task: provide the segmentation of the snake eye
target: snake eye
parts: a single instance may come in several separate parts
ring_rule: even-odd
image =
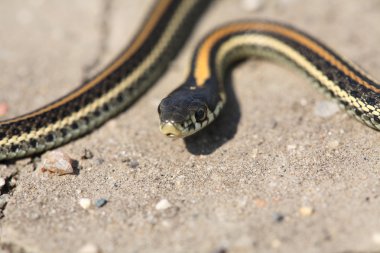
[[[195,113],[195,118],[197,122],[201,122],[201,121],[205,120],[206,116],[206,109],[202,108],[198,109]]]

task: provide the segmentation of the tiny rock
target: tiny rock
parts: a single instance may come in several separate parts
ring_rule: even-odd
[[[102,207],[107,204],[108,201],[106,200],[107,199],[101,198],[97,200],[96,199],[95,206],[98,208]]]
[[[0,178],[0,192],[5,185],[5,183],[6,183],[4,178]]]
[[[280,222],[284,221],[285,218],[283,214],[279,213],[274,213],[272,216],[273,221],[277,223],[282,223]]]
[[[336,149],[339,145],[340,144],[338,140],[333,140],[328,143],[328,147],[331,149]]]
[[[263,208],[267,206],[267,201],[263,199],[258,198],[254,200],[255,205],[259,208]]]
[[[243,9],[250,12],[252,11],[256,11],[262,7],[264,2],[263,0],[241,0],[241,5]]]
[[[59,175],[72,174],[74,173],[73,162],[73,161],[69,156],[69,155],[64,152],[57,150],[46,153],[47,154],[43,157],[42,162],[41,171],[44,172],[48,171],[49,172],[54,173]]]
[[[133,168],[133,169],[138,167],[139,166],[139,162],[135,160],[131,160],[128,165],[132,168]]]
[[[166,199],[163,199],[161,200],[157,203],[155,207],[157,211],[158,210],[164,210],[170,208],[172,206],[170,202]]]
[[[304,206],[306,207],[302,207],[299,209],[299,213],[303,216],[305,217],[310,216],[314,213],[314,209],[312,207]]]
[[[377,244],[379,245],[380,243],[380,233],[374,233],[372,236],[372,241]]]
[[[87,149],[84,149],[83,156],[82,154],[81,159],[90,159],[94,157],[94,156],[91,150]]]
[[[256,158],[258,153],[258,149],[257,148],[253,148],[255,149],[252,149],[251,156],[254,160]]]
[[[89,209],[91,205],[91,199],[87,198],[81,198],[79,201],[79,205],[84,209]]]
[[[6,115],[8,111],[9,108],[7,103],[3,102],[0,102],[0,117]]]
[[[86,244],[81,248],[80,249],[78,252],[79,253],[101,253],[101,251],[98,246],[94,245],[96,244],[89,243],[87,244]]]
[[[275,239],[271,241],[271,244],[272,248],[277,249],[281,246],[281,241],[279,239]]]
[[[307,99],[303,98],[299,101],[299,102],[301,106],[306,106],[308,103]]]

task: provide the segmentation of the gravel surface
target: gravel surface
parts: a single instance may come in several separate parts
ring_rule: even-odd
[[[380,250],[380,183],[379,169],[380,135],[337,109],[305,79],[286,68],[268,62],[252,60],[240,65],[233,73],[228,107],[217,121],[204,132],[186,140],[172,140],[162,136],[158,129],[157,105],[183,78],[193,49],[202,36],[216,26],[231,20],[254,18],[274,19],[292,24],[316,36],[379,78],[380,60],[380,2],[376,0],[307,0],[282,0],[260,1],[219,0],[206,13],[188,44],[159,83],[133,106],[92,133],[59,149],[77,162],[78,173],[61,176],[39,170],[40,159],[26,159],[0,166],[0,252],[47,252],[219,252],[376,252]],[[146,1],[2,0],[0,4],[0,88],[1,119],[8,118],[34,109],[66,93],[107,64],[132,37],[152,2]]]

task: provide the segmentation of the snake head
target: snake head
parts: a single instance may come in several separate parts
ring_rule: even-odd
[[[158,107],[158,111],[160,119],[160,129],[162,133],[169,137],[176,138],[183,138],[193,134],[206,126],[213,121],[215,117],[219,114],[223,104],[222,102],[218,103],[217,100],[214,106],[212,103],[214,101],[210,101],[210,96],[209,91],[199,88],[194,88],[194,86],[183,86],[172,92],[167,98],[163,99]],[[218,94],[215,95],[219,98]]]

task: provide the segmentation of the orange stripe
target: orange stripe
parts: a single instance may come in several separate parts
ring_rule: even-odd
[[[207,38],[202,45],[197,54],[194,75],[198,86],[202,86],[206,80],[210,77],[211,73],[209,65],[210,54],[209,53],[212,48],[220,39],[233,33],[246,31],[247,30],[254,30],[278,33],[291,39],[305,46],[336,67],[353,80],[371,90],[377,93],[380,93],[380,89],[374,87],[347,68],[348,67],[312,40],[293,30],[279,25],[267,23],[254,23],[246,23],[232,24],[223,28],[218,30],[209,36]]]
[[[147,21],[142,28],[139,33],[132,42],[132,43],[125,52],[125,53],[115,60],[114,63],[104,70],[95,78],[84,85],[74,93],[64,97],[56,102],[48,106],[29,114],[23,116],[8,120],[0,122],[0,124],[3,124],[15,122],[29,118],[38,115],[56,108],[74,99],[87,91],[93,87],[105,78],[119,67],[129,59],[140,47],[149,36],[153,29],[156,24],[162,16],[165,11],[168,7],[172,0],[161,0],[154,8],[152,12],[150,13],[150,17]]]

